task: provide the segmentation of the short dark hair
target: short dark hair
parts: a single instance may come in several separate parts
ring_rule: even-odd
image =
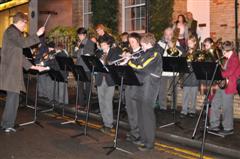
[[[77,34],[87,34],[87,30],[83,27],[81,27],[77,29]]]
[[[123,36],[128,36],[129,35],[128,32],[124,32],[120,35]]]
[[[208,43],[212,44],[210,43],[214,43],[213,39],[209,37],[207,38],[202,42],[204,43],[208,42]]]
[[[232,51],[234,48],[234,43],[231,41],[226,41],[222,43],[222,50],[225,51]]]
[[[19,21],[28,21],[28,16],[25,14],[21,12],[17,12],[13,17],[13,23],[17,23]]]
[[[133,32],[129,34],[128,39],[131,38],[132,38],[136,39],[138,43],[140,43],[141,37],[141,35],[139,33]]]
[[[111,46],[112,44],[112,43],[111,39],[106,37],[107,38],[103,38],[99,39],[99,44],[104,43],[106,43]]]

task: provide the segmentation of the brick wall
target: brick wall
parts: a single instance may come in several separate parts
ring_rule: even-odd
[[[234,18],[235,20],[234,13],[234,0],[226,0],[228,1],[220,0],[211,0],[210,3],[210,31],[211,37],[215,40],[220,37],[222,37],[224,41],[225,40],[234,40],[235,36],[234,29],[235,25]]]
[[[39,11],[54,11],[58,13],[57,15],[52,15],[46,27],[47,32],[48,31],[55,27],[60,25],[63,26],[72,26],[72,0],[50,0],[52,1],[46,0],[39,0]],[[39,14],[39,19],[38,23],[41,27],[44,23],[47,17],[47,15],[45,14]]]
[[[72,0],[72,8],[73,6],[72,11],[72,22],[73,26],[78,27],[83,26],[83,0]]]
[[[184,14],[184,16],[187,11],[187,0],[174,0],[174,4],[173,9],[174,10],[173,15],[173,21],[176,21],[178,15],[180,14]]]

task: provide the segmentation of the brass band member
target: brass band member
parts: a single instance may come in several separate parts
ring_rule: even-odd
[[[138,101],[137,111],[139,131],[140,133],[140,138],[142,145],[138,147],[140,151],[144,151],[153,149],[154,145],[156,123],[155,118],[153,107],[155,103],[158,93],[157,91],[160,85],[160,81],[162,70],[162,62],[161,53],[159,49],[154,47],[156,44],[156,40],[153,34],[147,33],[142,36],[140,43],[144,52],[137,60],[130,60],[128,64],[130,66],[135,70],[137,75],[139,79],[144,85],[138,87],[138,92],[135,96]]]
[[[228,135],[233,134],[233,128],[234,130],[233,123],[233,95],[237,93],[236,86],[236,81],[238,77],[240,69],[239,66],[239,60],[237,54],[233,49],[234,49],[233,43],[229,41],[225,41],[222,45],[222,50],[224,55],[227,59],[224,66],[223,67],[222,76],[227,79],[228,79],[228,83],[226,88],[224,89],[218,89],[216,92],[214,97],[212,101],[211,108],[210,122],[210,126],[209,130],[215,131],[220,133],[223,135]],[[219,125],[220,127],[220,117],[221,111],[223,115],[222,118],[222,122],[223,130],[220,130]]]
[[[173,78],[173,72],[167,72],[163,71],[162,74],[160,86],[159,90],[158,99],[159,106],[161,110],[166,110],[167,108],[167,103],[166,101],[168,92],[167,91],[168,88]],[[168,49],[173,47],[174,45],[172,39],[173,41],[174,36],[175,36],[172,28],[169,27],[165,29],[164,32],[163,38],[158,42],[158,44],[163,50],[163,57],[169,57],[172,56],[167,53],[167,51]],[[179,53],[177,56],[180,56],[184,54],[184,50],[180,45],[178,41],[176,41],[176,49],[177,49]],[[176,38],[178,38],[177,36]],[[175,91],[176,93],[176,90]]]
[[[17,12],[13,17],[13,23],[8,27],[4,33],[3,38],[1,53],[0,72],[0,89],[7,92],[6,102],[2,118],[1,126],[6,132],[17,131],[12,127],[14,127],[18,109],[19,103],[19,97],[20,91],[26,91],[24,83],[23,74],[23,69],[27,70],[34,69],[40,71],[44,71],[46,68],[39,66],[35,66],[30,63],[23,54],[22,50],[25,48],[30,47],[40,42],[39,36],[40,36],[44,33],[45,29],[44,27],[40,28],[35,34],[24,38],[23,33],[27,25],[28,21],[28,16],[21,12]]]
[[[128,38],[129,34],[127,32],[123,32],[121,35],[121,42],[119,44],[120,49],[121,48],[123,52],[126,51],[130,50],[129,49],[129,43]]]
[[[125,91],[126,108],[128,116],[128,119],[130,127],[130,131],[131,132],[127,133],[127,137],[126,140],[130,141],[136,144],[139,144],[140,142],[140,137],[138,123],[137,108],[140,103],[139,104],[139,99],[137,99],[137,95],[139,92],[139,86],[126,86]],[[140,57],[143,52],[142,48],[141,50],[140,42],[141,36],[137,33],[131,33],[128,38],[130,46],[131,49],[133,54],[137,52],[139,52],[138,56]],[[133,59],[130,61],[134,62],[138,61],[138,57],[137,59]]]
[[[192,72],[189,73],[191,74],[187,73],[184,75],[183,90],[183,105],[182,110],[180,116],[182,118],[186,117],[188,114],[190,117],[194,117],[196,112],[196,103],[198,90],[199,82],[196,78],[195,74]],[[196,36],[191,35],[188,39],[188,51],[186,56],[189,64],[190,70],[191,72],[191,67],[190,62],[192,62],[195,60],[197,52],[197,41]],[[190,104],[191,102],[191,106]]]
[[[87,37],[87,30],[84,28],[80,27],[77,31],[79,42],[78,40],[78,44],[75,48],[75,52],[77,59],[76,65],[81,65],[84,69],[88,78],[90,79],[91,74],[91,70],[88,69],[81,56],[82,55],[94,55],[95,48],[95,44]],[[90,82],[83,82],[79,81],[79,86],[78,84],[79,90],[79,95],[78,100],[79,98],[79,104],[81,107],[85,107],[87,104],[89,92],[91,88],[90,87]]]
[[[111,130],[113,126],[113,104],[112,106],[114,92],[115,88],[115,84],[110,75],[111,74],[105,73],[98,73],[96,76],[96,81],[98,97],[100,110],[102,117],[104,125],[100,130],[104,133],[111,133]],[[103,63],[105,65],[112,61],[116,60],[120,58],[121,50],[122,49],[116,48],[111,48],[111,41],[108,39],[102,39],[104,40],[100,41],[100,46],[103,51],[103,54],[101,60]]]

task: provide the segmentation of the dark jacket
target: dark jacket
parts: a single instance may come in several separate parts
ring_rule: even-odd
[[[23,54],[23,48],[26,48],[31,46],[40,42],[40,38],[36,35],[28,36],[26,39],[23,35],[14,25],[10,25],[6,30],[4,33],[3,38],[1,54],[0,71],[0,89],[3,90],[19,93],[21,91],[25,91],[25,87],[23,77],[23,69],[28,70],[32,65],[26,58]]]
[[[105,73],[99,73],[101,72],[97,73],[96,78],[96,85],[99,86],[102,84],[103,78],[104,77],[105,77],[107,85],[110,86],[114,86],[115,84],[110,75],[111,74]],[[107,56],[107,61],[109,62],[117,60],[118,59],[122,57],[120,57],[121,53],[121,49],[117,47],[118,48],[110,48],[109,52]]]
[[[81,56],[82,55],[94,55],[95,51],[95,45],[91,40],[87,39],[85,39],[80,46],[79,50],[78,50],[74,53],[77,58],[77,63],[75,64],[80,65],[84,68],[85,71],[90,72],[90,71],[83,60]]]
[[[192,35],[197,37],[197,23],[199,23],[195,20],[192,20],[191,24],[191,28],[190,26],[189,31]]]
[[[128,63],[128,65],[132,67],[135,71],[138,78],[141,83],[145,81],[143,80],[148,76],[150,76],[160,78],[162,73],[162,57],[161,55],[163,50],[161,49],[160,51],[159,47],[155,47],[148,49],[146,52],[142,51],[140,57],[134,60],[130,60]]]

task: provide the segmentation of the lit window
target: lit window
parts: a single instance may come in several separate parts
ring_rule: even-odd
[[[144,32],[146,27],[146,13],[145,0],[125,0],[125,31],[129,32],[133,31]]]
[[[83,0],[83,7],[84,5],[83,12],[83,26],[86,28],[91,27],[92,23],[92,16],[93,14],[92,9],[91,0]]]

